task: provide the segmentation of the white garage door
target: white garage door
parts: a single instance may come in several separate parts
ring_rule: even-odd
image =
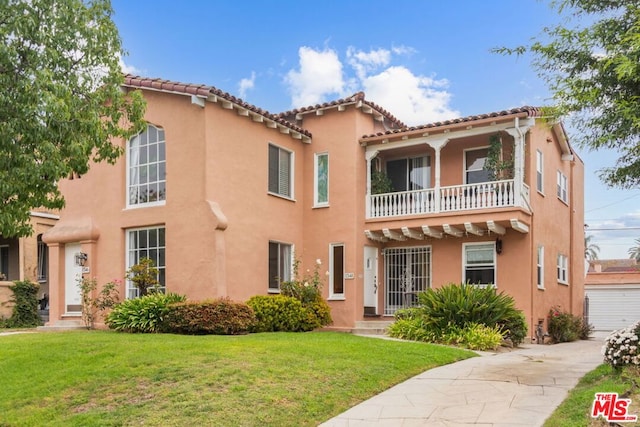
[[[631,325],[640,319],[640,285],[618,285],[614,286],[609,285],[605,286],[585,286],[585,293],[589,298],[589,323],[593,325],[596,331],[610,331],[623,328]]]

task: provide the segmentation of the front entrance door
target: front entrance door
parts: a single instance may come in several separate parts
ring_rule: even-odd
[[[79,281],[82,276],[82,266],[78,265],[77,259],[76,255],[81,252],[81,247],[80,243],[70,243],[65,245],[65,314],[78,314],[82,312],[81,293],[78,281]]]
[[[364,315],[378,315],[378,296],[377,292],[378,286],[377,267],[377,247],[365,246],[364,249]]]

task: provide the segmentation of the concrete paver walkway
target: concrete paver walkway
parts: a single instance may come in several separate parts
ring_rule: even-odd
[[[603,357],[600,352],[605,338],[599,336],[589,340],[551,345],[525,345],[511,352],[499,353],[485,353],[481,356],[432,369],[403,382],[327,421],[322,426],[326,427],[403,426],[517,426],[541,426],[577,383],[582,376],[603,362]]]

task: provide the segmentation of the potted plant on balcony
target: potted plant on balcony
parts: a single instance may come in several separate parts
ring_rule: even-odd
[[[489,179],[492,181],[512,180],[514,176],[514,168],[513,151],[505,156],[501,136],[499,133],[490,136],[488,152],[484,167],[489,173]],[[509,200],[510,192],[509,186],[501,185],[495,185],[494,189],[497,199],[502,201],[497,204],[504,204],[506,200]]]
[[[380,194],[389,193],[393,191],[393,187],[392,182],[385,172],[379,171],[374,171],[371,176],[371,194]]]

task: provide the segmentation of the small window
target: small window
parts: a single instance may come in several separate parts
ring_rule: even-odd
[[[565,255],[559,254],[557,258],[557,279],[559,283],[564,284],[568,284],[568,259]]]
[[[536,188],[538,192],[543,193],[544,193],[543,188],[543,154],[540,150],[536,150]]]
[[[537,288],[544,289],[544,246],[538,246],[537,251]]]
[[[466,184],[472,184],[492,181],[490,180],[490,172],[485,167],[488,156],[488,148],[482,148],[484,149],[469,150],[465,151],[465,176]]]
[[[9,245],[0,246],[0,280],[9,280]]]
[[[464,244],[464,273],[463,282],[475,285],[480,285],[484,286],[496,284],[496,269],[495,244],[493,243],[469,244]]]
[[[145,131],[133,137],[129,142],[127,151],[128,173],[127,179],[128,191],[128,206],[134,206],[156,204],[162,204],[166,199],[166,170],[165,147],[165,135],[163,130],[149,124]]]
[[[330,298],[344,297],[344,244],[330,244],[330,264],[329,268],[330,270],[329,274],[330,282]]]
[[[329,202],[329,153],[315,154],[315,175],[314,198],[314,206],[328,206]]]
[[[139,262],[143,258],[147,258],[151,259],[158,270],[158,291],[165,292],[166,286],[166,269],[165,252],[166,248],[165,239],[165,227],[158,227],[156,228],[148,228],[129,230],[127,232],[127,270]],[[135,287],[131,281],[127,281],[127,298],[135,298],[139,296],[139,290]]]
[[[567,177],[560,171],[558,171],[557,176],[557,197],[565,203],[568,203],[568,184]]]
[[[268,189],[270,193],[279,195],[288,198],[292,198],[293,194],[293,153],[278,147],[270,144],[269,149],[268,170],[269,168]]]
[[[37,278],[38,282],[46,282],[48,279],[48,246],[43,242],[42,238],[42,234],[37,235]]]
[[[291,280],[292,264],[292,245],[276,242],[269,242],[268,275],[268,288],[269,292],[280,292],[280,284]]]

